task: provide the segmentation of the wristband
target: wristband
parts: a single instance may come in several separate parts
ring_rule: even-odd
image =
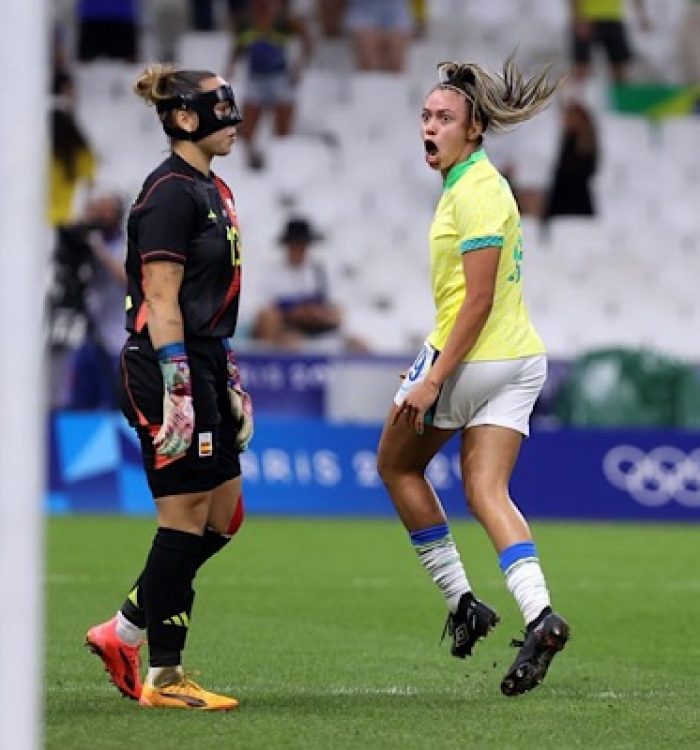
[[[172,361],[174,359],[180,359],[187,356],[185,346],[183,341],[178,341],[167,344],[157,349],[156,354],[160,362]]]
[[[174,342],[163,346],[156,350],[165,388],[168,393],[178,396],[192,396],[191,386],[190,369],[184,342]]]

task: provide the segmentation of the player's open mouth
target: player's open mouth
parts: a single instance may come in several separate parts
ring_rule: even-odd
[[[438,163],[439,159],[438,152],[439,152],[437,144],[433,140],[427,139],[424,142],[424,146],[426,154],[426,161],[430,166],[434,166]]]

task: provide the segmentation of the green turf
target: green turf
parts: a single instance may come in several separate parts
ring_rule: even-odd
[[[321,521],[249,518],[233,544],[201,571],[186,661],[206,687],[231,692],[242,701],[239,710],[226,714],[147,710],[119,696],[81,642],[87,627],[112,615],[137,572],[154,529],[152,519],[78,517],[53,519],[48,522],[45,747],[66,750],[145,748],[240,749],[455,748],[700,748],[700,639],[699,529],[695,527],[653,527],[538,524],[534,529],[556,606],[572,623],[573,637],[538,690],[514,700],[501,696],[498,682],[516,652],[508,645],[522,625],[483,533],[475,524],[453,523],[453,530],[477,593],[501,612],[502,623],[468,661],[450,658],[447,643],[438,644],[444,616],[443,602],[420,567],[397,521]]]

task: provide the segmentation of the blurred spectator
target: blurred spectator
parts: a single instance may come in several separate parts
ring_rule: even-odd
[[[357,340],[344,337],[342,330],[342,317],[340,309],[332,300],[325,268],[319,261],[309,256],[310,245],[322,239],[305,219],[296,217],[289,220],[278,242],[285,247],[285,255],[280,267],[268,276],[266,289],[263,294],[263,305],[255,320],[253,336],[258,340],[281,348],[297,350],[304,348],[328,351],[347,349],[364,350],[364,346]]]
[[[87,270],[84,291],[84,307],[87,323],[86,339],[74,354],[71,390],[67,406],[77,409],[117,409],[117,375],[120,352],[126,336],[125,330],[124,307],[126,276],[124,267],[125,239],[123,224],[124,206],[120,195],[110,192],[95,194],[87,205],[81,223],[73,227],[78,242],[83,243]]]
[[[348,0],[345,27],[352,40],[357,70],[373,70],[393,72],[402,72],[405,68],[408,48],[414,28],[414,21],[409,0]]]
[[[72,78],[64,72],[57,72],[54,77],[52,90],[53,94],[53,105],[50,115],[50,142],[51,146],[49,178],[48,218],[51,225],[56,226],[69,222],[73,216],[73,208],[76,191],[81,184],[91,184],[94,178],[95,168],[95,158],[88,142],[74,116],[74,88]]]
[[[509,182],[517,201],[521,215],[540,219],[546,211],[547,196],[558,155],[561,126],[559,116],[549,107],[536,118],[521,124],[506,134],[494,133],[485,139],[486,150],[491,161]]]
[[[411,5],[414,22],[414,36],[419,39],[424,38],[427,32],[428,20],[428,0],[411,0]]]
[[[73,112],[75,106],[76,96],[74,81],[67,68],[62,65],[58,65],[53,69],[52,88],[51,90],[53,106],[65,111]]]
[[[632,57],[625,21],[625,0],[570,0],[572,11],[572,46],[575,78],[581,81],[589,76],[593,49],[600,47],[604,50],[611,68],[613,80],[617,83],[626,82],[628,75],[628,64]],[[643,30],[651,30],[651,23],[642,0],[634,0],[635,7],[640,26]]]
[[[680,28],[680,37],[679,42],[682,68],[684,77],[684,83],[691,85],[700,84],[700,0],[687,0],[685,13]]]
[[[199,31],[211,31],[217,28],[215,8],[216,3],[215,0],[190,0],[190,4],[191,24],[193,29]],[[226,6],[228,11],[229,21],[234,29],[238,29],[242,20],[247,12],[250,0],[226,0]]]
[[[343,21],[345,13],[346,0],[316,0],[316,16],[323,36],[330,39],[335,38],[343,37]]]
[[[245,146],[248,165],[252,170],[264,168],[264,157],[255,145],[255,137],[261,118],[266,111],[272,111],[274,119],[274,134],[279,137],[290,135],[293,127],[296,88],[304,68],[309,63],[312,52],[311,37],[304,18],[293,11],[289,0],[250,0],[250,17],[238,36],[232,53],[227,76],[233,78],[236,61],[247,57],[247,75],[243,103],[243,123],[238,127]],[[296,36],[301,43],[300,54],[293,60],[289,59],[289,43]]]
[[[62,74],[68,75],[69,67],[69,61],[68,46],[66,42],[67,32],[65,24],[55,19],[52,27],[50,51],[50,59],[53,75]]]
[[[544,215],[545,219],[560,215],[577,215],[592,216],[596,212],[591,190],[591,180],[596,172],[598,160],[598,141],[595,123],[591,113],[582,103],[572,101],[565,104],[563,110],[563,129],[560,146],[560,151]]]
[[[79,0],[77,7],[78,31],[78,59],[83,62],[89,62],[101,58],[120,60],[126,62],[135,62],[137,58],[138,34],[138,10],[139,0]]]

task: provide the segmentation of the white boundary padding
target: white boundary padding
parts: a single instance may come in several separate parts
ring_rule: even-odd
[[[23,0],[3,3],[0,51],[3,109],[0,119],[0,320],[0,417],[3,423],[0,444],[0,599],[3,603],[0,636],[0,749],[33,750],[41,746],[41,581],[43,534],[41,504],[44,471],[42,345],[41,325],[46,261],[45,199],[47,50],[44,0]]]

